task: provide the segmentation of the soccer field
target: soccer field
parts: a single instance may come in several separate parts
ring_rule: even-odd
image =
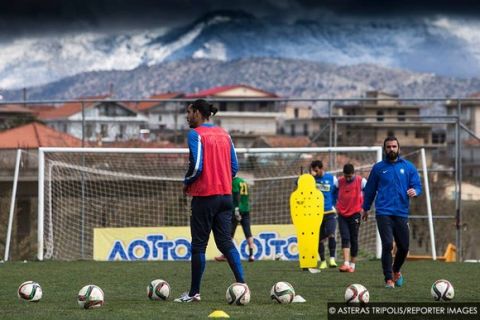
[[[231,306],[227,304],[225,297],[226,288],[233,282],[233,277],[226,263],[208,262],[202,285],[202,299],[201,303],[179,304],[172,301],[190,286],[190,262],[52,262],[11,262],[0,265],[0,319],[201,319],[205,319],[213,310],[223,310],[234,319],[277,319],[308,318],[327,319],[327,302],[343,302],[343,297],[346,286],[352,283],[361,283],[369,289],[371,302],[433,302],[429,289],[435,280],[443,278],[449,280],[455,288],[455,302],[480,302],[480,293],[476,284],[480,275],[480,265],[472,263],[414,262],[408,261],[403,269],[406,282],[404,287],[392,290],[383,288],[383,278],[379,261],[360,261],[357,272],[350,274],[341,273],[336,269],[330,269],[317,274],[300,271],[297,262],[273,261],[258,261],[254,263],[244,263],[246,278],[252,293],[250,305],[244,306]],[[99,309],[85,310],[79,308],[76,301],[77,292],[86,284],[95,284],[102,288],[105,294],[105,305]],[[306,299],[306,303],[298,303],[287,305],[276,304],[269,297],[270,290],[275,281],[289,281],[298,293]],[[38,304],[19,301],[16,292],[19,284],[27,280],[37,281],[43,287],[43,298]],[[151,301],[147,298],[146,289],[149,282],[157,278],[163,278],[171,284],[172,294],[168,301]]]

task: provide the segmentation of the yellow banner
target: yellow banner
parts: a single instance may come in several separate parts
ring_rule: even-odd
[[[190,227],[150,227],[146,228],[94,228],[94,260],[103,261],[168,260],[191,260]],[[255,225],[251,227],[255,245],[254,254],[256,260],[267,259],[298,260],[297,240],[294,225]],[[248,259],[248,245],[240,226],[233,239],[242,259]],[[220,254],[211,235],[206,253],[206,259],[212,259]]]

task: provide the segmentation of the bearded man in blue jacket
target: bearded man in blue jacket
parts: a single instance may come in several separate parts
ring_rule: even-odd
[[[382,255],[381,259],[386,288],[401,287],[405,282],[400,270],[407,256],[409,248],[409,227],[408,223],[410,198],[414,198],[421,194],[422,185],[416,167],[410,162],[399,156],[400,146],[397,137],[389,136],[384,141],[384,159],[373,166],[364,189],[364,200],[362,214],[362,220],[366,221],[374,198],[377,225],[382,243]],[[393,241],[395,241],[397,249],[392,266],[392,257]]]

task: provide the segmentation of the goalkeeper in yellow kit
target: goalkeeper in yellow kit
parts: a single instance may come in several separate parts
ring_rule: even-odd
[[[247,182],[243,179],[239,177],[235,177],[232,182],[232,191],[234,211],[232,217],[232,237],[233,239],[238,223],[241,223],[248,245],[249,251],[249,261],[252,262],[254,261],[253,249],[254,245],[251,231],[250,222],[249,188]],[[223,255],[215,258],[215,260],[220,261],[226,261],[225,257]]]

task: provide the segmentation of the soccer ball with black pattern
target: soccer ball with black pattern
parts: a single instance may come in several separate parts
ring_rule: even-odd
[[[228,287],[226,293],[226,299],[229,304],[234,305],[245,305],[249,303],[250,301],[250,292],[249,288],[246,284],[242,283],[234,283]]]
[[[281,304],[287,304],[292,302],[295,296],[295,291],[293,287],[290,283],[283,281],[279,281],[281,282],[278,282],[272,287],[271,292],[271,299]]]
[[[103,291],[100,287],[90,284],[92,285],[87,285],[82,288],[79,292],[77,301],[80,307],[84,309],[88,309],[97,308],[101,307],[104,303],[104,295]]]
[[[41,286],[36,282],[32,281],[26,281],[21,284],[18,289],[17,292],[19,299],[31,302],[37,302],[41,299],[43,294]]]
[[[454,297],[454,289],[452,285],[449,281],[444,279],[441,279],[434,282],[431,288],[431,294],[435,301],[449,301],[453,299]]]
[[[369,302],[369,292],[363,285],[359,284],[352,284],[347,287],[347,288],[345,292],[345,301],[347,304],[351,304],[356,303],[365,304]]]
[[[147,295],[150,300],[166,300],[169,298],[170,294],[171,291],[170,286],[167,281],[160,279],[155,279],[157,280],[152,280],[148,286],[147,287]]]

